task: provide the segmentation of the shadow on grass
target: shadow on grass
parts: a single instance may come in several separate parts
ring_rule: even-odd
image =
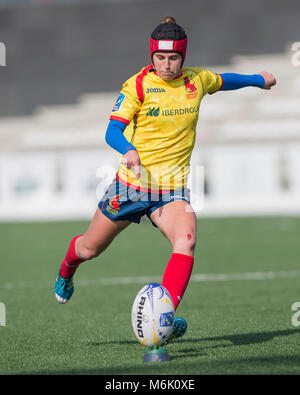
[[[268,332],[260,332],[241,334],[237,334],[221,336],[200,338],[196,339],[182,339],[177,340],[188,343],[198,342],[215,341],[230,341],[234,345],[248,345],[266,342],[271,340],[276,337],[281,336],[286,336],[298,333],[300,334],[300,329],[287,329],[285,330],[280,330]]]
[[[287,329],[285,330],[280,330],[268,332],[259,332],[242,334],[238,334],[219,336],[212,337],[192,338],[184,338],[176,340],[176,343],[198,343],[210,341],[230,341],[234,345],[247,345],[266,342],[271,340],[276,337],[281,336],[286,336],[298,333],[300,334],[300,329]],[[100,346],[114,344],[124,345],[137,344],[137,340],[119,340],[121,341],[98,342],[89,343],[88,345],[96,346]],[[221,344],[220,347],[224,347]]]
[[[143,363],[142,360],[138,361],[132,366],[115,366],[95,367],[79,369],[70,369],[53,371],[49,370],[45,371],[17,372],[13,373],[31,375],[154,375],[182,374],[205,375],[210,375],[225,374],[229,375],[240,374],[254,374],[258,375],[281,374],[299,374],[300,359],[300,355],[287,355],[283,352],[282,356],[259,356],[257,357],[225,359],[221,357],[217,360],[211,360],[203,353],[206,349],[213,348],[223,348],[244,345],[249,345],[267,342],[279,336],[289,336],[300,332],[298,329],[288,329],[266,332],[261,332],[210,337],[196,338],[188,338],[180,339],[170,345],[168,352],[172,358],[170,362],[147,364]],[[136,345],[138,341],[132,340],[120,340],[122,341],[99,342],[88,343],[88,346],[92,346],[99,347],[112,344],[117,345]],[[172,350],[171,345],[191,344],[191,347],[183,349],[178,348]],[[202,343],[211,341],[214,342],[231,342],[226,344],[223,343],[210,346]]]

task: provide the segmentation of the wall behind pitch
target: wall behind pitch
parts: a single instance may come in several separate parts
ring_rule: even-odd
[[[36,106],[74,102],[80,94],[87,92],[110,91],[118,91],[125,80],[149,62],[148,45],[150,33],[165,15],[173,15],[186,30],[189,37],[189,49],[185,65],[202,66],[228,63],[233,55],[242,54],[260,54],[277,52],[283,52],[287,43],[299,40],[300,1],[296,0],[254,0],[250,2],[243,0],[190,0],[183,2],[179,0],[119,1],[88,2],[80,5],[52,5],[40,7],[19,7],[0,10],[0,41],[5,43],[7,50],[7,67],[0,67],[0,116],[10,116],[31,113]]]
[[[239,145],[233,144],[196,148],[193,154],[189,183],[192,205],[198,216],[211,215],[299,215],[300,211],[300,143],[288,143],[283,150],[281,144]],[[0,221],[24,220],[90,219],[94,213],[107,187],[112,181],[118,166],[118,157],[109,150],[84,150],[80,151],[41,152],[29,153],[12,153],[0,156]],[[286,163],[282,168],[283,157]]]

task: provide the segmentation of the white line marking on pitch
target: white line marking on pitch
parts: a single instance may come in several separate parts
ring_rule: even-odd
[[[258,272],[236,273],[210,274],[196,274],[192,275],[190,281],[193,282],[202,282],[225,281],[248,280],[267,280],[279,278],[289,278],[297,276],[300,276],[300,271],[279,271],[277,272]],[[147,284],[148,282],[155,281],[160,282],[162,278],[161,276],[149,276],[147,277],[132,277],[110,278],[103,278],[92,280],[78,280],[77,284],[83,286],[96,285],[111,285],[134,284]]]
[[[248,280],[269,280],[281,278],[290,278],[300,276],[300,270],[296,271],[258,272],[233,273],[211,274],[200,274],[200,273],[192,275],[190,281],[193,282],[210,282],[221,281],[225,282],[229,281]],[[79,279],[75,280],[75,286],[100,286],[138,284],[146,284],[150,282],[161,282],[162,276],[141,276],[139,277],[117,277],[109,278],[87,279]],[[19,283],[6,282],[0,287],[8,290],[16,288],[33,287],[45,287],[50,285],[50,283],[42,283],[24,282],[17,282]],[[54,281],[52,285],[54,287]]]

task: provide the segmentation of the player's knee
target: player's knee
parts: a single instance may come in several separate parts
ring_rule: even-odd
[[[175,237],[173,245],[174,247],[182,249],[186,251],[191,251],[192,253],[195,249],[196,243],[196,236],[191,232],[187,232],[181,234],[176,237]]]
[[[194,251],[196,246],[196,239],[195,235],[194,235],[191,233],[187,233],[186,236],[186,243],[188,247],[191,251]]]
[[[78,254],[82,259],[89,260],[99,255],[99,249],[93,246],[87,246],[86,244],[82,243],[79,248],[78,250]]]

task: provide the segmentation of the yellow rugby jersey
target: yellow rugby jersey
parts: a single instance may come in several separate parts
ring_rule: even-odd
[[[208,93],[213,93],[220,89],[223,81],[220,75],[198,67],[184,67],[180,76],[170,81],[164,81],[158,76],[152,66],[148,66],[126,81],[114,106],[110,119],[118,120],[128,124],[124,132],[124,136],[137,150],[140,157],[142,167],[140,179],[136,180],[134,172],[121,163],[116,176],[123,182],[138,189],[163,190],[178,189],[186,186],[189,169],[190,160],[195,141],[196,127],[199,114],[200,103],[204,95]]]

